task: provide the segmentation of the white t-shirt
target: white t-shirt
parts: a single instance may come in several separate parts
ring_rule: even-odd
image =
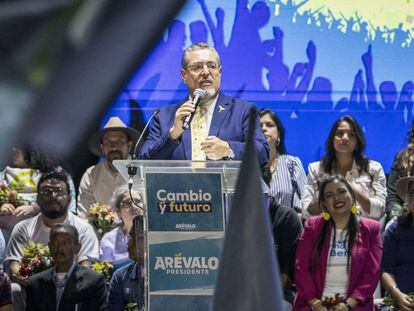
[[[30,239],[36,243],[41,243],[44,245],[48,245],[50,234],[50,228],[45,225],[43,221],[42,214],[36,216],[23,221],[17,224],[13,230],[9,241],[6,248],[5,257],[5,261],[15,260],[20,261],[23,254],[22,247],[27,246]],[[77,228],[81,245],[80,251],[78,255],[78,261],[86,260],[90,257],[95,258],[99,258],[99,244],[95,233],[91,225],[77,216],[69,212],[67,217],[63,223],[71,224]]]
[[[331,242],[328,259],[326,276],[325,285],[323,292],[323,297],[334,297],[338,293],[345,299],[347,298],[347,294],[348,282],[349,277],[347,269],[347,229],[336,229],[336,237],[335,246],[333,243],[334,233],[331,234]]]

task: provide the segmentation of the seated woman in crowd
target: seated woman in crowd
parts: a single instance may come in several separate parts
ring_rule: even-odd
[[[406,202],[404,206],[404,213],[397,218],[397,221],[392,223],[384,233],[382,270],[382,282],[383,286],[396,302],[401,310],[407,311],[414,310],[414,301],[406,294],[414,292],[414,196],[414,177],[403,177],[396,182],[395,189],[401,198],[405,198]]]
[[[306,176],[301,162],[299,158],[287,154],[284,139],[284,129],[281,122],[275,113],[269,109],[265,109],[260,112],[260,121],[262,130],[267,140],[270,150],[269,161],[267,167],[267,174],[270,175],[270,190],[269,195],[275,198],[280,205],[293,208],[297,211],[300,211],[300,199],[303,192]]]
[[[381,164],[375,161],[368,159],[364,154],[366,143],[364,135],[360,125],[352,116],[344,116],[337,120],[330,131],[326,144],[326,154],[321,161],[309,164],[308,170],[308,174],[303,197],[301,201],[302,211],[306,219],[310,215],[315,215],[320,214],[318,203],[318,193],[320,181],[331,175],[341,175],[349,182],[356,196],[356,203],[360,213],[364,216],[378,220],[382,218],[384,214],[386,194],[386,178]]]
[[[142,215],[142,210],[136,206],[135,206],[130,197],[128,187],[124,186],[116,190],[110,204],[113,209],[118,215],[119,219],[122,221],[120,226],[105,234],[102,238],[100,244],[100,259],[111,262],[123,260],[128,258],[128,252],[127,248],[128,234],[132,226],[134,217],[139,214]],[[143,208],[141,196],[133,191],[132,194],[135,203]]]
[[[8,240],[10,232],[17,223],[24,219],[38,214],[40,210],[36,203],[36,199],[37,191],[36,187],[41,175],[45,172],[60,166],[58,162],[48,155],[34,150],[27,144],[22,146],[13,148],[13,156],[11,164],[5,167],[0,173],[0,184],[13,187],[18,193],[19,197],[24,204],[20,206],[14,206],[10,203],[6,203],[0,206],[0,228],[4,228],[5,238]],[[75,212],[76,208],[75,189],[72,179],[69,178],[70,189],[71,195],[73,199],[69,208],[70,211]]]
[[[391,218],[398,215],[402,211],[402,207],[404,203],[404,197],[400,197],[395,189],[395,184],[400,178],[409,176],[413,176],[414,162],[414,126],[412,126],[409,136],[407,148],[398,152],[396,156],[393,164],[391,168],[390,173],[387,180],[387,188],[386,211],[387,215]]]
[[[321,182],[318,203],[323,212],[323,216],[312,217],[307,220],[304,230],[298,242],[296,256],[295,282],[297,290],[294,305],[294,310],[321,310],[325,311],[330,310],[374,310],[373,299],[373,294],[379,281],[382,246],[379,222],[358,216],[356,206],[357,197],[351,185],[341,176],[335,175],[329,177]],[[323,302],[323,297],[333,297],[338,294],[342,297],[336,305],[327,307]]]

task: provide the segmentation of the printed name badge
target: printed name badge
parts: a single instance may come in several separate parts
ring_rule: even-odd
[[[221,173],[145,173],[148,222],[148,231],[220,231],[224,230],[224,216]]]

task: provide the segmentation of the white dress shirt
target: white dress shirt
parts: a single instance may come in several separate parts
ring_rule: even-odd
[[[386,178],[381,164],[370,159],[368,169],[372,177],[372,184],[371,181],[371,177],[365,172],[359,173],[358,169],[359,169],[358,165],[354,162],[351,170],[346,173],[345,179],[354,187],[367,195],[370,202],[370,214],[366,213],[357,202],[357,204],[362,215],[366,217],[378,220],[384,215],[385,207],[385,202],[387,194],[386,187]],[[301,208],[304,215],[307,219],[310,215],[307,208],[313,199],[318,199],[319,187],[320,182],[331,175],[322,171],[320,167],[320,161],[309,164],[308,169],[308,173],[303,196],[301,202]]]

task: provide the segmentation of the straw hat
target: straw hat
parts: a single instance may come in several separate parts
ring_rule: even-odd
[[[396,182],[395,189],[402,200],[406,201],[406,197],[407,187],[408,183],[413,182],[414,182],[414,176],[407,176],[409,177],[405,177],[401,178]]]
[[[99,130],[92,135],[89,141],[88,145],[91,152],[98,156],[103,156],[100,146],[103,138],[104,134],[110,131],[120,131],[125,133],[132,142],[134,146],[140,134],[137,130],[126,126],[119,117],[111,117],[105,125],[104,128]]]

